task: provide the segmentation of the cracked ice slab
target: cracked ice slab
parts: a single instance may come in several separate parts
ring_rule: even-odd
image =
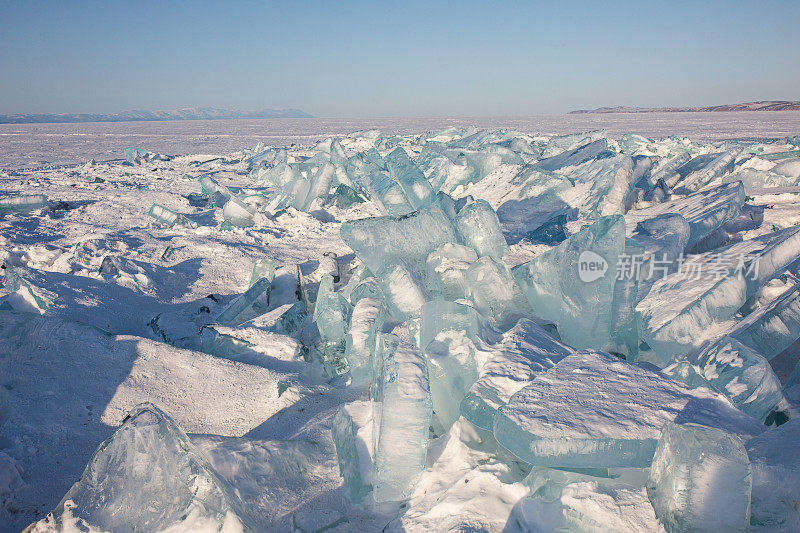
[[[528,385],[512,396],[508,403],[494,417],[494,433],[499,443],[522,460],[538,466],[583,468],[590,467],[649,467],[663,428],[668,422],[695,423],[721,428],[745,438],[760,434],[765,428],[761,423],[738,410],[719,394],[705,389],[690,390],[644,365],[630,363],[603,352],[583,351],[563,359],[549,370],[540,374]]]
[[[711,325],[731,318],[761,286],[800,256],[800,228],[794,227],[747,240],[713,252],[693,256],[683,264],[680,270],[655,282],[649,293],[636,307],[642,338],[656,351],[659,365],[664,366],[676,355],[685,354],[700,346]]]

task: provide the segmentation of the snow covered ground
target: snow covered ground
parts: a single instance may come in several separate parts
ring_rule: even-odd
[[[662,487],[651,487],[648,472],[653,454],[668,462],[670,447],[659,436],[667,421],[718,426],[749,447],[754,501],[763,498],[775,521],[753,522],[753,529],[797,526],[797,475],[783,492],[768,493],[777,471],[791,471],[798,434],[793,421],[774,429],[775,420],[795,417],[798,353],[792,307],[800,246],[792,239],[800,218],[800,172],[795,145],[784,139],[800,133],[800,113],[576,115],[531,118],[218,121],[156,123],[0,126],[0,200],[19,194],[46,194],[46,208],[0,215],[0,253],[5,277],[0,297],[0,531],[18,531],[55,510],[99,447],[138,404],[149,402],[168,415],[192,442],[174,441],[201,457],[199,468],[242,504],[245,526],[266,531],[445,531],[660,530]],[[360,264],[385,260],[380,243],[352,249],[339,235],[344,222],[401,212],[367,175],[352,169],[347,160],[376,147],[395,183],[403,163],[391,164],[398,145],[450,197],[484,199],[490,207],[473,223],[463,200],[452,208],[460,255],[442,259],[441,268],[472,285],[447,311],[471,317],[468,328],[424,299],[454,300],[434,271],[418,272],[411,254],[430,244],[404,229],[410,281],[394,282],[385,264],[374,269],[378,298],[390,310],[381,333],[395,333],[409,352],[396,356],[399,383],[432,401],[433,421],[422,426],[428,454],[401,502],[354,501],[339,472],[343,446],[332,438],[332,421],[343,405],[380,404],[381,395],[356,385],[329,355],[326,333],[349,322]],[[647,254],[687,254],[711,265],[713,254],[732,245],[746,262],[762,261],[758,281],[738,283],[726,269],[719,280],[683,282],[676,267],[665,279],[645,279],[631,289],[613,281],[584,293],[566,266],[582,242],[611,265],[630,245],[625,236],[636,238]],[[203,344],[201,333],[249,286],[255,261],[266,259],[277,267],[266,312],[304,299],[310,316],[301,330],[279,331],[264,320],[217,327],[216,343],[235,336],[234,347]],[[721,368],[731,360],[696,351],[723,340],[757,337],[784,344],[776,354],[745,355],[730,379]],[[290,196],[274,179],[281,158],[308,174],[312,191],[329,163],[336,173],[317,198]],[[234,192],[254,215],[245,228],[230,224],[231,201],[202,195],[198,177],[205,174]],[[488,408],[489,426],[449,403],[481,396],[488,386],[502,392]],[[160,226],[148,213],[154,203],[185,216],[191,225]],[[421,212],[449,201],[446,195],[427,199],[406,188],[402,200]],[[403,452],[382,444],[361,460],[402,464]],[[327,252],[336,254],[340,276],[329,293],[321,289]],[[161,505],[150,488],[126,500],[144,508]],[[148,449],[126,450],[132,463],[149,469]],[[422,354],[424,379],[408,371],[413,349]],[[548,139],[549,135],[608,128],[605,134]],[[691,161],[667,173],[665,164],[687,150]],[[659,138],[678,133],[677,139],[620,138],[628,131]],[[418,305],[412,296],[418,275],[426,276]],[[474,122],[479,128],[519,130],[526,133],[490,133],[466,127]],[[352,191],[365,200],[346,207],[342,193]],[[113,479],[95,479],[97,489],[115,492]],[[341,137],[345,160],[331,141],[313,144],[332,135]],[[124,147],[149,149],[124,161]],[[709,212],[707,190],[724,209]],[[721,140],[784,138],[756,144]],[[286,154],[256,144],[297,147]],[[716,479],[704,480],[711,490],[728,490]],[[545,214],[569,214],[551,227]],[[436,346],[412,347],[421,334]],[[570,331],[582,319],[591,335]],[[567,386],[577,373],[586,376],[580,387]],[[383,135],[347,133],[379,127]],[[697,299],[699,309],[687,305],[687,293]],[[443,423],[448,408],[458,420]],[[417,137],[448,126],[460,128]]]

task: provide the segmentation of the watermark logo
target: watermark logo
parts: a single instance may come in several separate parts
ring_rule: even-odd
[[[590,250],[585,250],[579,255],[578,262],[578,275],[580,280],[586,283],[592,282],[603,277],[608,270],[609,266],[607,261],[600,255]]]

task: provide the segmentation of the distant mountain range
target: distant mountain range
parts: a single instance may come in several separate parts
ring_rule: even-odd
[[[109,114],[28,114],[0,115],[0,124],[47,123],[115,122],[148,121],[208,120],[219,119],[260,119],[283,118],[313,118],[310,114],[298,109],[266,109],[259,111],[246,112],[212,108],[200,108],[192,107],[173,110],[151,111],[134,110],[126,112]]]
[[[612,107],[602,107],[591,110],[578,110],[570,112],[569,114],[622,113],[643,113],[666,112],[707,112],[730,111],[784,111],[788,110],[795,111],[800,110],[800,101],[761,101],[746,103],[705,107],[673,107],[651,108],[629,107],[624,106]]]

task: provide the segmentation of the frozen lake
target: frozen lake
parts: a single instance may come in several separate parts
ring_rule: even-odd
[[[108,160],[121,158],[123,147],[132,146],[168,154],[216,154],[229,153],[263,142],[270,145],[307,145],[327,136],[348,134],[353,131],[374,128],[399,134],[420,133],[452,126],[474,125],[490,129],[508,128],[530,133],[559,134],[606,128],[612,138],[631,132],[653,137],[662,137],[670,135],[686,136],[699,141],[744,138],[778,138],[800,133],[800,112],[781,112],[646,113],[545,115],[523,117],[473,117],[373,118],[350,119],[342,118],[231,120],[107,123],[0,125],[0,169],[31,168],[82,163],[89,159]]]

